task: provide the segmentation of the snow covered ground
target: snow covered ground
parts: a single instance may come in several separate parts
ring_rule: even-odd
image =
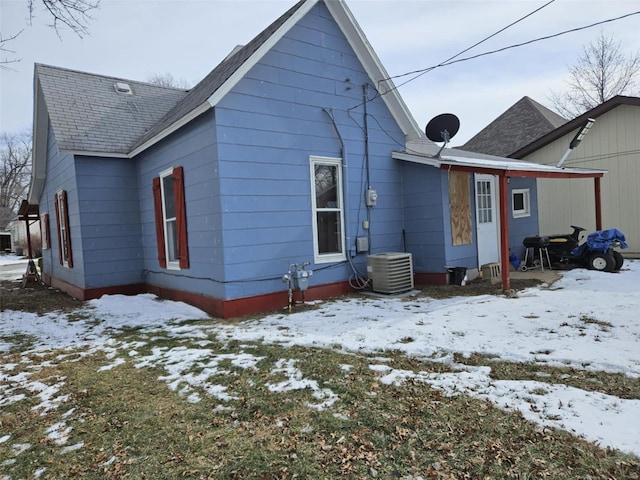
[[[453,364],[453,353],[482,353],[513,362],[536,361],[545,364],[622,373],[633,378],[640,378],[640,261],[627,261],[621,272],[615,274],[578,269],[562,273],[562,279],[550,286],[528,289],[511,298],[499,296],[459,297],[444,300],[361,297],[320,303],[317,309],[276,315],[232,325],[212,321],[186,324],[182,320],[208,318],[202,311],[181,303],[160,300],[149,294],[132,297],[113,295],[89,302],[89,319],[69,321],[65,315],[38,316],[30,313],[6,311],[0,313],[0,353],[9,349],[14,335],[29,335],[33,340],[33,351],[86,348],[83,355],[105,350],[113,360],[108,370],[130,360],[140,367],[151,365],[163,366],[168,374],[160,378],[195,403],[201,394],[232,400],[224,388],[207,381],[219,362],[230,358],[208,349],[206,340],[197,348],[156,348],[151,356],[141,357],[136,351],[137,345],[120,343],[111,337],[125,325],[176,338],[203,339],[212,333],[222,340],[260,341],[288,346],[299,345],[329,348],[339,345],[346,351],[382,352],[369,368],[378,373],[381,383],[400,383],[410,377],[426,382],[448,395],[465,394],[487,400],[506,410],[517,411],[540,425],[561,428],[605,447],[611,447],[640,456],[640,400],[628,400],[566,386],[533,381],[494,381],[489,377],[490,367],[471,367]],[[65,397],[56,394],[61,385],[41,385],[26,373],[12,374],[16,366],[0,362],[0,407],[22,400],[25,390],[40,396],[44,409],[64,408]],[[331,408],[341,399],[312,379],[302,378],[294,363],[284,360],[274,368],[285,373],[289,381],[267,386],[271,389],[312,388],[318,401],[309,408]],[[454,372],[441,374],[395,370],[384,363],[384,351],[392,349],[450,364]],[[249,367],[260,359],[243,353],[231,359],[235,365]],[[62,446],[68,433],[63,422],[52,434]],[[198,362],[208,367],[197,376],[186,373]],[[25,267],[23,263],[8,273],[0,273],[0,278],[11,278]],[[0,425],[0,443],[11,439],[11,432],[3,432]]]

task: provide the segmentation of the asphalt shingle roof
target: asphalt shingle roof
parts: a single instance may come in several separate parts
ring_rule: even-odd
[[[567,122],[566,119],[530,98],[525,96],[487,126],[458,149],[506,157],[537,139]]]
[[[186,97],[187,92],[183,90],[157,86],[146,83],[93,74],[39,64],[35,64],[35,71],[56,137],[60,150],[112,154],[128,154],[147,131],[170,111],[179,102]],[[127,83],[132,89],[132,95],[118,93],[114,87],[117,82]]]
[[[301,0],[246,45],[237,49],[225,59],[192,89],[188,91],[158,86],[142,82],[82,72],[40,64],[36,64],[35,73],[41,88],[60,150],[126,155],[204,103],[226,80],[304,4],[306,0]],[[113,86],[118,82],[129,84],[133,95],[118,93]]]

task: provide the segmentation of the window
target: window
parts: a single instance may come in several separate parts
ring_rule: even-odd
[[[529,189],[514,189],[512,192],[512,204],[513,216],[514,218],[527,217],[531,215],[530,208],[530,198]]]
[[[45,213],[40,216],[41,241],[41,249],[45,250],[50,248],[50,235],[49,218],[49,214]]]
[[[477,180],[476,184],[477,220],[478,223],[493,223],[493,194],[491,190],[492,182],[489,180]]]
[[[311,174],[313,226],[314,242],[314,258],[316,263],[325,263],[345,260],[343,199],[342,192],[342,160],[333,158],[311,157]]]
[[[70,233],[69,228],[69,220],[67,194],[66,190],[61,190],[54,196],[56,216],[58,239],[59,261],[61,266],[72,268],[73,264]]]
[[[156,230],[159,263],[162,268],[175,269],[189,269],[188,246],[184,189],[183,167],[177,167],[163,172],[157,177],[153,179],[153,188]]]

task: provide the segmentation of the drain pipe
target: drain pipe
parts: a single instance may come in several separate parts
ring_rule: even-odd
[[[367,195],[371,188],[370,162],[369,151],[369,139],[368,116],[367,103],[368,105],[368,92],[369,84],[366,82],[363,86],[363,117],[365,141],[365,155],[366,177],[367,182],[366,191]],[[368,229],[367,227],[368,250],[370,253],[371,245],[371,232],[370,228],[371,222],[371,208],[368,202],[365,202],[366,207],[367,223]]]
[[[348,200],[348,186],[349,182],[348,177],[348,159],[346,146],[342,136],[339,130],[332,111],[325,108],[323,110],[331,122],[338,137],[341,146],[343,178],[343,190],[344,208],[345,240],[347,252],[346,253],[347,259],[355,277],[358,278],[361,276],[353,262],[351,255],[351,241],[349,215]]]

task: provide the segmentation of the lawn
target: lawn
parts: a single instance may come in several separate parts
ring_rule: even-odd
[[[491,295],[439,298],[423,294],[403,299],[356,296],[310,305],[295,312],[231,322],[212,319],[192,307],[146,295],[131,297],[111,296],[78,305],[64,298],[58,300],[58,312],[42,313],[42,304],[0,312],[0,479],[42,478],[149,479],[184,478],[202,479],[357,478],[442,479],[475,478],[639,479],[640,432],[640,322],[636,314],[640,305],[640,263],[629,262],[618,275],[574,269],[553,285],[525,289],[510,296]],[[5,299],[19,292],[3,281]]]

